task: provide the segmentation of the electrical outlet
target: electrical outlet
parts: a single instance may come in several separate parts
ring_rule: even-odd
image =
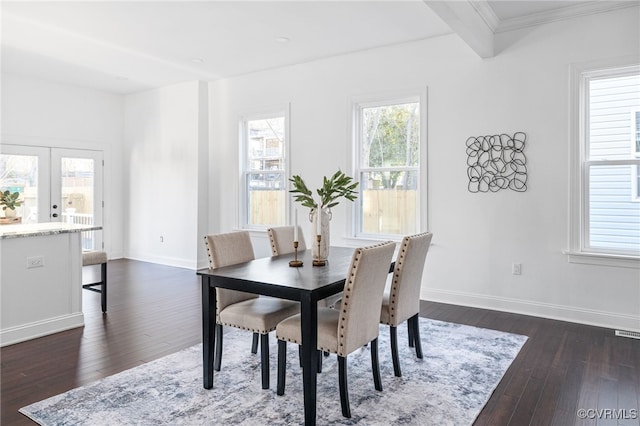
[[[521,275],[521,266],[523,266],[519,263],[512,263],[512,274],[515,275]]]
[[[164,241],[164,237],[162,236],[158,237],[160,238],[160,242],[163,243]]]
[[[32,257],[28,257],[27,260],[27,268],[31,268],[42,267],[44,266],[44,257],[42,256],[34,256]]]

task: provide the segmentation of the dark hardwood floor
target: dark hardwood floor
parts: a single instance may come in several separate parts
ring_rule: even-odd
[[[109,261],[109,290],[108,313],[103,316],[100,310],[100,294],[83,290],[83,302],[86,326],[6,347],[0,349],[1,371],[1,425],[30,425],[35,424],[19,413],[18,408],[191,346],[201,341],[200,310],[200,285],[194,271],[129,260]],[[430,318],[527,335],[529,339],[477,419],[475,425],[640,425],[640,341],[614,336],[613,330],[500,312],[423,301],[421,315]],[[588,410],[586,419],[579,419],[580,409]],[[429,336],[422,336],[425,346]]]

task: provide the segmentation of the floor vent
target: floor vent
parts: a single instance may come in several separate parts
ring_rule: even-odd
[[[629,331],[619,330],[615,330],[615,334],[616,336],[632,338],[640,340],[640,332]]]

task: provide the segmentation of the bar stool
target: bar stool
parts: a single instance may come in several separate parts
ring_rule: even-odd
[[[83,251],[82,256],[82,266],[101,265],[101,279],[99,282],[83,284],[81,288],[96,292],[101,293],[101,308],[103,313],[105,313],[107,309],[107,253],[103,251]],[[96,286],[100,286],[100,288],[96,288]]]

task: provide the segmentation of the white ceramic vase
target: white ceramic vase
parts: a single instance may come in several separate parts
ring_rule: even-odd
[[[319,245],[317,240],[318,230],[318,217],[317,213],[318,209],[312,209],[310,212],[310,220],[312,224],[312,235],[311,239],[313,259],[316,260],[326,261],[329,255],[330,239],[330,232],[331,210],[327,208],[322,208],[320,211],[320,235],[321,237]]]

